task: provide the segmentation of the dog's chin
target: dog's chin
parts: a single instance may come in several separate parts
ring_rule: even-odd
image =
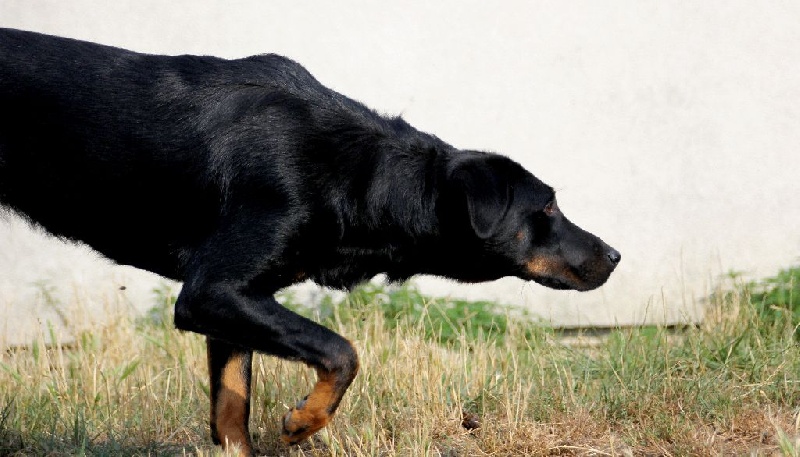
[[[533,280],[537,283],[548,288],[558,290],[565,290],[588,291],[593,290],[601,286],[606,281],[595,282],[583,281],[579,282],[560,278],[546,277],[534,278]]]

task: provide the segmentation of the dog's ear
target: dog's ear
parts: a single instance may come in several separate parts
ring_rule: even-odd
[[[503,173],[502,158],[493,156],[480,156],[458,161],[453,167],[449,175],[450,185],[466,198],[466,205],[470,221],[475,234],[482,239],[490,238],[498,232],[510,205],[511,195],[511,188],[507,175]]]

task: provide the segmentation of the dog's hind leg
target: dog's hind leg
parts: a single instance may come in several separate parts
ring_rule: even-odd
[[[250,405],[252,351],[247,349],[232,345],[221,340],[208,337],[207,342],[208,361],[210,378],[210,424],[212,440],[215,444],[222,445],[228,448],[232,445],[238,445],[241,455],[248,456],[253,454],[251,441],[248,428]]]

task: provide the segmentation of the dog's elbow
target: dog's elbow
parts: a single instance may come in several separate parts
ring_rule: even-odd
[[[194,317],[192,311],[192,307],[188,302],[189,300],[182,291],[175,304],[174,315],[174,324],[177,329],[187,331],[200,332],[200,329],[198,328],[197,321]]]
[[[197,333],[206,334],[214,325],[214,318],[208,307],[215,303],[224,303],[224,297],[218,296],[214,298],[214,288],[208,287],[190,287],[185,283],[175,303],[174,321],[175,327],[180,330],[189,331]]]

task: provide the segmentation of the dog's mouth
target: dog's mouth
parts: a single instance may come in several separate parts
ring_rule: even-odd
[[[565,263],[552,258],[548,259],[537,258],[527,262],[525,266],[527,278],[543,286],[557,290],[567,290],[588,291],[598,288],[606,282],[617,265],[605,265],[601,266],[574,268]]]

